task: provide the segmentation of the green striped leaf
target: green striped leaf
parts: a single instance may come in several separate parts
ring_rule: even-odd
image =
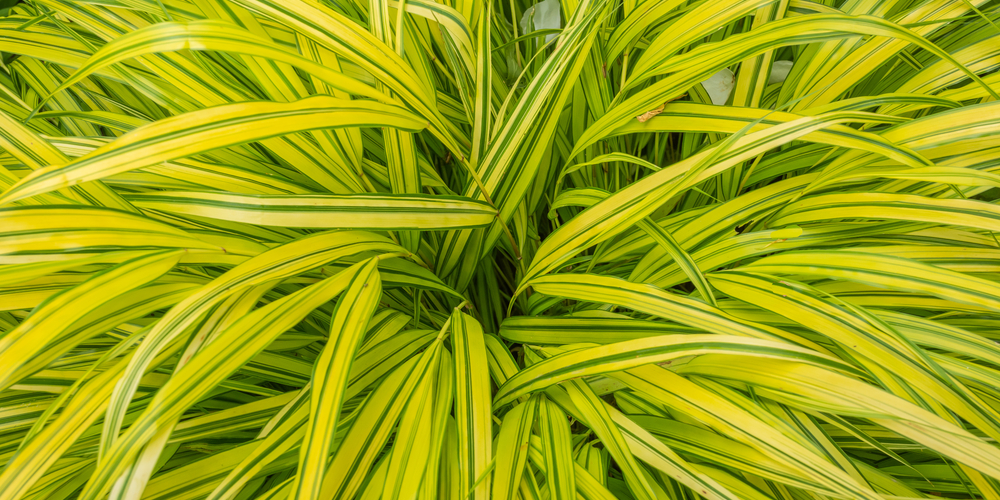
[[[225,147],[303,131],[341,127],[384,126],[413,131],[420,130],[425,125],[417,117],[399,107],[368,102],[364,103],[324,96],[316,96],[288,103],[254,102],[224,105],[197,111],[159,121],[134,130],[114,141],[65,165],[51,165],[37,170],[4,193],[0,200],[1,204],[152,165]],[[245,126],[249,120],[254,127]]]
[[[138,207],[172,213],[269,226],[318,228],[365,229],[449,229],[485,226],[494,220],[496,212],[487,204],[459,197],[431,196],[410,194],[308,195],[283,196],[271,195],[242,195],[223,193],[171,192],[135,195],[128,197]]]

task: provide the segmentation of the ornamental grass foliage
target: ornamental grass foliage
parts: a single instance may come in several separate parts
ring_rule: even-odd
[[[665,499],[673,500],[1000,499],[1000,71],[1000,2],[993,0],[176,0],[6,0],[0,25],[0,500]]]

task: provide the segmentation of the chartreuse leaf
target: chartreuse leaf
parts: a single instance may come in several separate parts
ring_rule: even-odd
[[[144,125],[149,121],[125,115],[106,111],[50,111],[48,112],[35,113],[35,117],[39,119],[52,118],[71,117],[86,121],[125,132]]]
[[[504,344],[497,336],[490,334],[486,334],[485,339],[490,373],[493,380],[498,386],[515,374],[520,367]]]
[[[382,129],[382,135],[390,187],[393,193],[419,193],[421,189],[419,167],[416,155],[416,145],[412,134],[387,127]],[[391,46],[395,45],[397,54],[402,55],[403,42],[401,29],[394,34],[390,21],[390,10],[387,0],[370,0],[369,5],[369,29],[379,40]],[[419,233],[405,232],[400,235],[402,246],[412,251],[418,250],[419,244]],[[381,89],[384,85],[377,81],[376,86]]]
[[[608,197],[610,193],[602,189],[596,188],[576,188],[562,191],[553,201],[549,214],[549,219],[554,219],[558,217],[556,209],[574,206],[585,207],[589,207]]]
[[[893,500],[932,497],[1000,499],[1000,388],[1000,237],[999,45],[990,2],[555,0],[490,4],[469,0],[190,0],[18,1],[0,17],[0,459],[0,500],[515,499]],[[735,74],[731,105],[711,103],[703,82]],[[524,32],[542,11],[558,13],[558,28]]]
[[[860,123],[903,123],[902,119],[850,109],[835,109],[824,112],[809,112],[800,114],[751,108],[732,108],[685,102],[675,102],[665,106],[662,112],[645,122],[630,121],[614,131],[611,135],[617,135],[642,132],[667,131],[688,132],[692,131],[736,133],[746,127],[748,133],[764,130],[770,127],[800,119],[805,116],[819,116],[824,115],[839,116]],[[901,163],[917,167],[929,165],[929,161],[918,153],[885,137],[865,131],[859,131],[845,125],[833,124],[821,130],[817,130],[803,136],[803,140],[858,149],[884,155]]]
[[[377,259],[370,259],[344,271],[350,278],[345,295],[338,300],[330,329],[330,337],[314,367],[313,382],[310,399],[310,411],[299,462],[300,473],[295,486],[295,498],[315,498],[320,490],[332,444],[348,378],[350,362],[354,357],[362,337],[375,310],[381,290],[381,283],[377,271]]]
[[[584,403],[584,409],[573,401],[579,401],[579,397],[573,398],[573,389],[566,383],[566,393],[556,388],[551,388],[545,392],[566,408],[573,408],[574,416],[594,427],[605,425],[606,429],[596,430],[604,436],[602,442],[618,438],[618,446],[626,445],[619,451],[621,461],[630,461],[636,464],[632,472],[641,473],[645,484],[656,495],[662,495],[657,491],[658,486],[644,470],[638,467],[638,462],[627,459],[626,451],[695,491],[702,496],[715,499],[734,498],[731,493],[697,471],[692,469],[686,461],[629,418],[596,397],[589,388],[592,397],[590,403]],[[593,420],[594,412],[606,414],[598,420]],[[577,385],[583,391],[583,386]],[[602,408],[598,408],[599,401]]]
[[[428,376],[415,389],[400,418],[400,425],[397,431],[391,454],[388,459],[386,475],[383,485],[383,498],[412,498],[416,497],[425,473],[430,469],[426,466],[431,447],[431,441],[434,436],[431,431],[434,414],[432,407],[435,399],[433,390],[434,380]],[[368,485],[377,488],[378,483]]]
[[[577,163],[563,171],[562,175],[568,174],[586,166],[618,161],[633,163],[641,166],[653,171],[660,171],[660,167],[647,161],[637,157],[623,153],[608,153],[594,158],[585,162]]]
[[[423,353],[404,362],[389,374],[363,403],[354,424],[350,428],[338,447],[323,479],[319,498],[352,498],[361,486],[365,477],[357,471],[367,471],[374,463],[391,434],[393,426],[401,414],[411,394],[426,378],[434,376],[441,362],[441,343],[439,338]]]
[[[207,243],[182,230],[163,223],[126,212],[100,208],[63,206],[0,208],[0,222],[5,229],[0,238],[0,254],[22,254],[35,255],[42,261],[44,254],[55,254],[55,259],[65,250],[82,251],[99,251],[107,249],[141,249],[146,248],[218,250],[218,246]]]
[[[738,318],[698,300],[673,294],[649,285],[631,283],[621,279],[590,275],[560,274],[539,278],[532,282],[532,287],[542,293],[593,302],[612,303],[671,320],[693,328],[697,331],[707,331],[759,339],[786,339],[822,351],[823,348],[801,337],[767,325]]]
[[[842,414],[861,416],[993,477],[1000,476],[998,453],[995,447],[937,416],[902,399],[871,388],[868,384],[822,368],[794,362],[777,361],[773,363],[741,363],[738,368],[721,366],[732,361],[726,356],[704,356],[681,368],[680,373],[712,373],[723,378],[740,377],[740,381],[759,387],[780,400],[793,401],[810,409],[827,408]],[[795,382],[795,394],[787,393],[780,384]]]
[[[433,95],[429,95],[411,67],[390,47],[380,41],[365,28],[333,9],[312,0],[286,3],[269,0],[240,0],[236,2],[255,12],[261,12],[312,38],[319,44],[361,67],[402,97],[405,102],[417,109],[426,112],[435,130],[447,130],[443,117],[436,113],[437,107],[434,103]],[[440,135],[440,139],[454,152],[461,151],[452,135]]]
[[[878,219],[890,219],[944,224],[991,230],[995,230],[1000,212],[995,205],[974,200],[955,199],[939,199],[907,194],[885,193],[855,193],[850,195],[842,194],[830,194],[807,197],[790,204],[777,213],[772,224],[779,225],[811,222],[821,220],[852,218],[872,218],[876,214]]]
[[[66,270],[94,264],[117,263],[126,261],[145,253],[141,251],[124,251],[120,252],[108,252],[96,254],[87,254],[74,258],[14,264],[7,265],[0,269],[0,286],[7,286],[29,281],[54,273]]]
[[[779,274],[798,274],[845,279],[886,287],[945,297],[953,301],[975,305],[993,310],[1000,310],[1000,286],[988,280],[899,257],[866,253],[860,254],[843,250],[835,251],[789,252],[762,259],[746,267],[755,272]]]
[[[669,370],[655,366],[644,366],[614,375],[630,387],[671,408],[695,418],[714,429],[750,446],[788,467],[790,472],[782,472],[789,477],[782,482],[797,482],[814,491],[848,493],[863,498],[876,498],[875,494],[865,485],[859,485],[844,472],[827,461],[827,457],[821,455],[774,427],[759,414],[752,413],[724,396],[713,392]]]
[[[652,363],[660,363],[687,356],[718,352],[726,352],[754,357],[782,359],[786,358],[795,359],[857,374],[855,369],[834,358],[784,342],[726,335],[694,334],[644,338],[599,346],[581,345],[579,349],[542,361],[526,368],[510,379],[500,388],[494,399],[494,406],[505,404],[520,396],[576,377],[615,372]]]
[[[460,231],[449,235],[437,265],[438,272],[443,275],[451,274],[458,267],[459,281],[464,287],[472,277],[475,263],[483,257],[483,249],[473,240],[484,237],[491,248],[506,231],[504,227],[518,209],[532,179],[538,175],[538,166],[557,128],[559,111],[571,92],[576,76],[581,72],[585,58],[580,55],[589,52],[595,33],[592,26],[608,4],[605,0],[589,0],[581,3],[573,16],[569,18],[552,55],[541,64],[537,78],[532,80],[506,119],[496,123],[489,148],[485,149],[478,170],[479,180],[467,186],[464,194],[470,197],[482,195],[483,190],[499,211],[499,221],[483,235],[474,235],[472,231]]]
[[[713,306],[717,306],[715,298],[711,290],[709,283],[689,254],[683,249],[671,235],[660,226],[648,218],[639,222],[639,226],[673,258],[695,286],[705,302]]]
[[[501,500],[508,500],[513,499],[521,481],[528,455],[528,444],[530,440],[532,424],[534,423],[539,402],[539,397],[533,396],[523,403],[514,406],[504,417],[500,427],[495,456],[496,464],[493,476],[491,497]]]
[[[308,418],[309,390],[303,390],[293,398],[265,425],[259,442],[253,450],[242,459],[214,489],[207,498],[213,500],[231,499],[236,497],[249,480],[300,442],[305,431],[304,424]]]
[[[400,247],[378,236],[368,233],[346,231],[322,233],[281,246],[264,253],[232,269],[206,285],[173,308],[155,325],[137,351],[124,375],[116,384],[112,403],[108,408],[108,414],[103,427],[110,429],[120,428],[125,412],[143,374],[156,356],[189,328],[205,313],[221,301],[236,292],[246,288],[297,274],[312,269],[337,258],[366,251],[401,251]],[[103,434],[102,449],[109,449],[118,437],[116,432]]]
[[[446,440],[447,432],[453,421],[449,411],[453,408],[454,398],[455,380],[452,360],[447,350],[442,350],[436,378],[434,382],[434,396],[430,434],[430,444],[426,462],[424,466],[424,475],[423,480],[420,484],[421,495],[438,495],[440,483],[445,461],[446,451],[453,450]]]
[[[642,473],[641,467],[631,452],[624,438],[612,419],[610,414],[605,410],[603,403],[587,384],[578,379],[567,382],[564,386],[575,406],[584,416],[591,428],[608,450],[614,460],[620,466],[631,491],[636,498],[655,498],[655,494]]]
[[[509,317],[502,323],[500,333],[507,340],[528,344],[565,344],[579,342],[602,344],[632,339],[680,333],[697,333],[696,329],[672,323],[643,320],[624,317],[597,317],[564,316],[560,317]]]
[[[449,229],[485,226],[494,220],[496,212],[487,204],[464,198],[413,194],[305,195],[288,196],[266,195],[243,195],[219,193],[172,192],[161,194],[143,194],[130,197],[135,206],[164,212],[270,226],[320,228],[413,229]]]
[[[633,415],[629,417],[637,424],[673,449],[698,456],[713,463],[732,468],[740,468],[764,478],[813,490],[818,488],[810,479],[795,468],[788,466],[751,446],[694,425],[662,417],[647,415]],[[818,489],[825,494],[830,493],[822,488]]]
[[[671,75],[621,100],[606,114],[590,126],[575,146],[577,152],[595,142],[633,117],[677,97],[686,89],[722,68],[751,56],[764,53],[787,44],[793,32],[796,43],[818,42],[832,39],[855,37],[862,35],[889,36],[917,45],[946,60],[955,67],[959,68],[979,85],[989,87],[983,81],[945,52],[922,37],[883,19],[872,16],[852,16],[840,14],[817,14],[812,16],[790,17],[768,23],[753,31],[733,36],[717,42],[703,44],[688,52],[672,57],[670,51],[645,58],[629,80],[629,85],[634,86],[669,68]]]
[[[347,93],[389,99],[386,95],[351,77],[281,48],[274,43],[257,36],[235,24],[218,20],[201,20],[192,22],[176,23],[170,22],[158,23],[117,38],[95,53],[54,91],[53,95],[71,86],[96,71],[119,62],[148,54],[186,49],[207,50],[236,53],[272,59],[293,65],[319,78],[325,83]]]
[[[288,103],[252,102],[224,105],[197,111],[159,121],[134,130],[114,141],[65,165],[53,165],[37,170],[4,193],[0,200],[1,204],[148,166],[229,146],[302,131],[342,127],[383,126],[415,131],[423,128],[424,124],[415,116],[402,108],[370,102],[363,103],[324,96],[316,96]],[[254,127],[245,127],[247,121],[254,122]]]
[[[36,373],[67,353],[85,343],[90,339],[116,325],[131,321],[180,302],[200,287],[197,283],[173,283],[151,284],[118,296],[113,300],[75,320],[56,340],[46,345],[44,349],[38,351],[33,357],[23,360],[18,373],[29,374]]]
[[[19,453],[9,461],[0,477],[0,484],[3,488],[0,492],[0,497],[5,500],[21,498],[55,461],[71,447],[74,442],[97,420],[108,405],[114,386],[112,382],[122,374],[136,351],[132,351],[111,368],[101,372],[86,382],[68,402],[57,418],[23,445]],[[176,354],[177,348],[162,355],[159,361]]]
[[[579,467],[572,458],[569,423],[565,414],[558,405],[540,395],[538,423],[542,446],[542,452],[547,481],[546,486],[551,498],[563,498],[572,497],[576,491],[575,478],[575,470]]]
[[[570,462],[573,468],[575,491],[587,500],[610,500],[617,497],[598,481],[585,469],[575,462]],[[529,458],[533,465],[549,477],[549,463],[544,457],[544,438],[532,434],[528,448]],[[534,481],[530,479],[522,479],[522,487],[521,491],[525,491],[526,487],[524,481]],[[540,498],[540,491],[533,495],[534,498]]]
[[[37,307],[18,327],[6,333],[0,340],[0,382],[0,388],[6,388],[28,375],[22,368],[48,346],[58,343],[65,332],[76,320],[117,297],[156,279],[175,265],[181,254],[177,249],[153,253],[135,258],[97,274],[90,279],[50,298]]]
[[[5,112],[0,110],[0,148],[17,159],[32,170],[36,171],[48,165],[66,163],[70,159],[41,136]],[[133,208],[116,193],[103,184],[98,182],[85,184],[64,192],[65,198],[52,195],[38,196],[38,201],[49,205],[53,204],[74,203],[101,206],[135,212]],[[4,180],[14,180],[3,174]],[[7,173],[5,168],[2,172]]]
[[[455,362],[455,394],[456,422],[459,427],[459,445],[460,461],[470,466],[463,471],[459,481],[460,491],[473,491],[473,499],[489,499],[490,489],[490,480],[477,481],[487,473],[487,468],[493,455],[491,448],[492,438],[491,394],[488,370],[476,369],[487,365],[487,359],[484,335],[481,327],[475,319],[459,310],[455,310],[451,317],[453,351]]]
[[[919,350],[902,338],[882,329],[877,321],[865,316],[863,311],[821,301],[793,283],[764,275],[745,275],[734,272],[718,273],[719,280],[712,279],[731,295],[786,317],[828,336],[854,355],[859,364],[873,371],[884,369],[898,376],[905,377],[911,385],[945,403],[951,410],[969,421],[989,435],[997,435],[997,413],[990,407],[982,403],[966,388],[949,377]],[[897,392],[894,384],[879,377],[883,387],[904,397],[907,391]]]
[[[322,282],[273,302],[245,316],[220,333],[206,345],[160,389],[150,406],[109,449],[106,455],[98,463],[97,470],[82,492],[83,498],[97,498],[107,491],[127,461],[139,451],[135,444],[155,433],[159,424],[175,417],[268,345],[275,338],[297,323],[315,308],[356,283],[365,267],[374,268],[374,262],[362,263]],[[253,340],[241,342],[237,341],[242,335]]]
[[[541,244],[518,289],[526,287],[526,281],[551,271],[572,256],[584,249],[614,236],[653,212],[664,199],[668,199],[682,190],[720,173],[740,162],[775,147],[842,121],[851,121],[852,117],[831,113],[814,117],[804,117],[743,136],[733,144],[710,165],[704,165],[704,170],[697,175],[687,176],[688,172],[702,164],[704,160],[714,156],[714,150],[705,151],[651,175],[625,188],[586,210],[559,228]],[[872,147],[862,141],[852,141],[860,146]]]

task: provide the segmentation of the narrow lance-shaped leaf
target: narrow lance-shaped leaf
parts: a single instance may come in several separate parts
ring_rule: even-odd
[[[693,259],[677,242],[668,232],[647,217],[639,222],[639,226],[670,254],[695,286],[705,302],[713,306],[717,306],[715,298],[712,293],[710,285]]]
[[[383,498],[416,498],[422,482],[428,470],[426,466],[431,446],[432,435],[431,431],[433,414],[432,407],[435,395],[433,390],[434,382],[431,377],[426,377],[415,389],[400,418],[400,424],[397,430],[382,489]]]
[[[243,317],[217,336],[203,348],[161,388],[148,408],[109,449],[81,494],[81,498],[94,499],[102,497],[111,487],[114,480],[140,451],[140,446],[157,433],[159,426],[179,416],[192,404],[265,348],[270,342],[293,326],[314,309],[345,289],[362,268],[360,264],[324,281],[279,299]]]
[[[313,387],[310,399],[310,416],[301,450],[294,498],[301,499],[317,498],[321,488],[345,391],[352,359],[377,305],[382,290],[377,268],[377,259],[370,259],[349,270],[353,272],[346,292],[337,303],[330,331],[330,338],[315,365],[313,376]]]
[[[384,378],[358,410],[358,417],[343,439],[327,469],[318,498],[346,499],[355,497],[366,476],[363,472],[372,467],[380,454],[407,402],[415,389],[425,378],[434,376],[441,357],[441,339],[439,338],[422,353],[409,359]]]
[[[304,425],[308,418],[309,391],[304,389],[277,414],[265,427],[262,431],[268,433],[259,439],[259,443],[215,488],[206,500],[231,500],[237,496],[242,488],[259,472],[294,446],[300,443],[305,431]]]
[[[558,405],[541,396],[539,403],[539,415],[538,422],[540,430],[543,454],[546,472],[546,487],[551,498],[571,498],[576,490],[575,479],[575,468],[579,467],[572,458],[571,451],[571,437],[569,425],[566,416]]]
[[[370,34],[367,29],[353,22],[343,15],[315,0],[299,0],[277,2],[272,0],[236,0],[235,2],[255,12],[261,12],[290,26],[314,39],[318,43],[371,73],[378,81],[383,82],[431,122],[433,130],[442,131],[448,130],[444,119],[438,112],[432,96],[427,95],[414,72],[395,51]],[[438,136],[454,154],[463,151],[453,136],[442,132]]]
[[[411,194],[305,195],[282,196],[276,195],[245,195],[205,192],[174,192],[164,193],[147,193],[128,196],[136,206],[159,211],[268,226],[318,228],[399,229],[448,229],[486,226],[495,219],[495,210],[486,203],[460,197]]]
[[[877,497],[868,485],[857,484],[845,472],[828,461],[826,456],[800,442],[793,436],[785,435],[782,430],[769,424],[766,415],[759,415],[729,399],[662,367],[647,365],[613,375],[633,389],[648,395],[651,399],[679,410],[729,437],[749,445],[784,465],[778,467],[779,474],[789,478],[782,481],[823,492],[836,492],[841,495],[873,499]]]
[[[421,184],[415,143],[413,134],[399,131],[391,127],[384,127],[382,131],[386,163],[389,176],[390,186],[393,193],[421,193]],[[375,37],[390,46],[395,46],[397,53],[402,57],[405,40],[403,36],[406,20],[402,11],[398,11],[396,38],[393,34],[393,30],[390,21],[390,10],[387,0],[369,0],[369,28]],[[419,246],[419,233],[403,232],[400,236],[402,246],[415,252]],[[376,82],[376,87],[391,93],[381,82]]]
[[[623,453],[628,453],[690,488],[703,497],[715,500],[726,499],[735,500],[733,494],[693,468],[691,463],[687,462],[645,429],[607,403],[602,401],[593,394],[590,404],[573,397],[570,393],[572,389],[560,386],[554,386],[546,390],[546,394],[590,428],[603,427],[603,429],[595,429],[595,434],[599,433],[603,436],[602,441],[618,438]],[[662,497],[659,486],[645,470],[638,468],[633,471],[641,474],[644,481],[656,497]],[[605,421],[595,420],[596,415],[602,413]],[[578,403],[591,406],[582,409]],[[628,458],[615,459],[626,461]],[[602,408],[597,408],[598,402]]]
[[[47,165],[65,163],[70,160],[48,141],[5,112],[0,111],[0,148],[10,154],[35,171]],[[131,212],[136,211],[115,192],[99,182],[82,185],[65,193],[71,202],[108,207]],[[37,200],[52,204],[67,203],[53,194],[40,196]]]
[[[370,233],[346,231],[317,234],[270,250],[230,270],[196,292],[166,313],[154,326],[129,363],[128,369],[115,385],[113,397],[104,424],[106,431],[102,436],[102,450],[109,449],[116,439],[127,409],[142,376],[155,357],[203,314],[226,297],[243,289],[273,280],[295,275],[339,258],[367,251],[398,252],[401,248],[382,238]]]
[[[132,131],[118,139],[65,165],[52,165],[35,171],[3,194],[0,204],[132,170],[225,147],[293,133],[327,128],[385,126],[418,132],[427,123],[402,108],[371,102],[352,101],[325,96],[316,96],[288,103],[253,102],[224,105],[192,112],[158,121]]]
[[[180,251],[173,250],[141,256],[97,274],[79,285],[54,296],[39,306],[15,329],[5,333],[0,342],[0,388],[6,388],[29,374],[19,370],[45,348],[57,343],[68,328],[80,317],[123,294],[127,293],[156,279],[173,267],[180,258]]]
[[[100,373],[88,381],[68,403],[55,420],[24,445],[18,454],[8,461],[0,478],[0,500],[16,500],[23,497],[28,491],[87,428],[100,417],[102,411],[108,404],[108,399],[112,392],[114,379],[123,372],[134,353],[123,358],[113,367]]]
[[[634,94],[620,93],[621,102],[591,126],[576,145],[577,151],[592,144],[604,134],[649,109],[678,96],[687,88],[709,75],[740,60],[786,45],[793,39],[798,43],[844,38],[862,35],[888,36],[908,41],[948,61],[984,88],[989,86],[943,50],[907,29],[873,16],[851,16],[840,14],[819,14],[810,16],[789,17],[765,24],[756,30],[733,36],[719,42],[703,44],[690,51],[674,57],[645,58],[643,69],[632,74],[628,85],[633,86],[668,68],[674,74]]]
[[[578,379],[569,381],[564,386],[576,408],[584,414],[593,431],[602,442],[622,471],[633,495],[638,499],[655,498],[655,493],[643,473],[641,466],[632,454],[624,438],[611,417],[604,408],[604,404],[586,383]]]
[[[975,305],[993,310],[1000,310],[1000,286],[988,280],[898,257],[865,253],[859,255],[849,251],[816,251],[812,252],[789,252],[766,258],[749,265],[745,269],[764,273],[783,274],[805,274],[849,279],[880,286],[937,295],[956,301]]]
[[[496,462],[491,490],[492,498],[499,500],[512,500],[517,492],[528,456],[528,445],[532,426],[535,420],[539,397],[531,397],[526,402],[516,405],[505,415],[501,424],[494,458]]]
[[[712,352],[724,352],[752,357],[783,359],[788,358],[858,374],[857,369],[838,360],[788,343],[724,335],[705,334],[701,335],[674,335],[633,340],[593,347],[585,345],[578,349],[539,362],[521,371],[502,386],[494,398],[494,406],[500,406],[522,395],[577,377],[620,371],[647,364],[664,362],[686,356],[704,354]]]
[[[527,281],[552,270],[572,256],[584,249],[611,238],[650,214],[667,199],[700,182],[716,175],[739,163],[775,147],[842,121],[852,121],[845,115],[832,113],[815,117],[805,117],[741,137],[714,161],[696,176],[686,177],[688,172],[702,165],[702,161],[715,155],[715,150],[704,151],[653,174],[615,193],[601,202],[584,211],[556,230],[541,244],[519,287],[519,293],[526,285]]]
[[[693,328],[697,331],[711,331],[724,334],[771,340],[785,339],[821,353],[827,351],[822,346],[793,333],[761,323],[738,318],[698,300],[677,295],[650,285],[629,282],[619,278],[581,274],[558,274],[535,279],[531,285],[541,293],[597,303],[610,303],[670,320]]]
[[[487,472],[487,467],[493,456],[491,448],[492,438],[491,394],[488,370],[484,369],[487,365],[485,340],[481,325],[474,318],[456,309],[451,318],[453,349],[455,364],[455,394],[456,420],[459,430],[459,447],[460,459],[465,466],[459,482],[461,491],[473,491],[473,499],[489,499],[490,489],[490,479],[479,481]]]
[[[756,360],[733,367],[726,356],[705,356],[680,369],[681,373],[709,373],[726,378],[738,378],[747,383],[760,386],[773,396],[785,401],[802,398],[798,404],[815,409],[819,406],[835,407],[840,412],[866,416],[879,424],[994,477],[1000,476],[1000,454],[995,447],[937,416],[902,399],[880,391],[871,391],[870,386],[862,382],[818,367],[784,361],[767,364]],[[781,384],[795,383],[795,395],[786,394]]]
[[[154,24],[117,38],[96,52],[54,91],[53,95],[75,84],[101,68],[127,60],[149,54],[187,49],[229,52],[272,59],[290,64],[318,77],[327,84],[347,93],[390,100],[389,96],[345,74],[333,71],[308,59],[277,47],[274,43],[264,39],[232,23],[219,20],[200,20],[181,23],[166,22]]]

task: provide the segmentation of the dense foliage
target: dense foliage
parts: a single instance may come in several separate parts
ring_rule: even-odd
[[[619,0],[510,0],[27,0],[0,2],[0,455],[0,499],[455,499],[888,500],[934,497],[1000,499],[1000,189],[1000,2],[979,0]]]

